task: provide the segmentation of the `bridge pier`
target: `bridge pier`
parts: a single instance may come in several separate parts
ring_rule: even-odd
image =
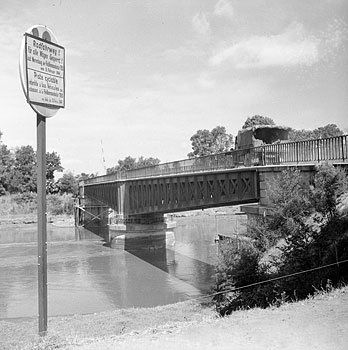
[[[174,221],[170,221],[164,214],[152,213],[153,214],[132,215],[122,218],[118,217],[115,221],[109,224],[109,241],[111,248],[120,249],[130,251],[130,250],[147,249],[147,250],[168,248],[173,246],[175,242],[174,231],[176,224]]]

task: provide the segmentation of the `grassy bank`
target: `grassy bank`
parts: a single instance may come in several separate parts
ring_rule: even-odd
[[[48,335],[44,338],[40,339],[37,334],[37,319],[8,321],[0,321],[0,349],[57,349],[62,349],[70,345],[87,344],[97,339],[106,339],[112,336],[117,336],[125,334],[139,334],[150,328],[156,329],[161,327],[166,324],[180,324],[185,323],[200,322],[208,318],[214,319],[217,316],[211,308],[203,308],[199,303],[191,302],[182,302],[180,303],[152,308],[133,308],[117,310],[95,314],[83,315],[78,315],[63,317],[55,317],[49,318],[48,327]]]
[[[204,307],[196,302],[186,302],[154,308],[128,309],[89,315],[77,315],[69,317],[55,317],[49,319],[49,328],[47,336],[41,339],[36,335],[37,321],[31,320],[12,322],[0,321],[0,348],[6,350],[21,349],[25,350],[44,349],[72,349],[76,350],[109,349],[229,349],[330,349],[343,350],[348,342],[348,286],[328,293],[324,292],[297,303],[286,303],[277,308],[243,310],[234,312],[228,317],[220,318],[212,308]]]
[[[37,201],[35,193],[24,193],[22,194],[15,194],[0,196],[0,224],[22,224],[37,222]],[[74,197],[70,194],[49,194],[47,197],[47,208],[48,222],[51,222],[57,219],[61,221],[71,218],[73,214],[74,202]]]

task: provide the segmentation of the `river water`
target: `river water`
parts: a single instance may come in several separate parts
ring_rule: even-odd
[[[236,233],[240,228],[240,223],[234,215],[204,215],[174,218],[177,224],[175,231],[175,245],[169,249],[147,249],[143,247],[130,252],[109,248],[100,237],[84,229],[69,227],[59,227],[48,224],[48,316],[93,313],[119,308],[158,306],[186,300],[209,293],[214,283],[214,266],[218,249],[215,239],[217,233],[224,234]],[[0,319],[11,319],[37,316],[37,233],[36,224],[0,226]]]

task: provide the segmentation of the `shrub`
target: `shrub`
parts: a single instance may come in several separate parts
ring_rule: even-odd
[[[216,285],[215,292],[231,291],[230,292],[218,294],[213,299],[216,305],[216,309],[222,316],[230,313],[235,310],[244,306],[252,307],[258,305],[268,306],[267,293],[260,293],[266,286],[245,289],[239,291],[238,287],[249,285],[264,280],[266,273],[266,266],[260,263],[261,254],[250,243],[243,243],[239,248],[231,242],[227,241],[220,243],[219,250],[218,263],[216,269]],[[236,287],[237,291],[233,291]]]
[[[47,196],[47,206],[48,212],[54,215],[66,214],[69,215],[73,214],[74,206],[74,199],[72,194],[61,194],[63,195],[56,194],[52,194]]]
[[[286,244],[281,249],[281,258],[274,262],[278,269],[278,274],[283,275],[309,269],[343,260],[348,259],[347,246],[348,222],[347,218],[341,215],[337,208],[338,200],[348,188],[347,178],[343,171],[326,164],[318,167],[314,180],[314,185],[307,195],[309,205],[305,215],[298,217],[288,216],[283,225],[278,228],[286,234],[285,240]],[[300,297],[304,297],[313,292],[313,287],[320,288],[329,278],[335,286],[341,279],[346,280],[348,276],[347,265],[340,268],[334,267],[317,271],[308,275],[303,275],[281,283],[282,288],[289,293],[296,289],[300,293]],[[291,232],[287,232],[285,228],[289,222],[296,222],[297,227]],[[280,206],[278,202],[277,215],[285,212],[286,205]]]
[[[6,196],[8,197],[8,199],[7,206],[9,215],[10,214],[31,214],[36,212],[37,204],[37,198],[36,193],[29,192],[26,192],[22,193],[14,194]]]
[[[239,251],[234,248],[221,248],[222,257],[217,267],[216,291],[226,290],[235,287],[240,287],[260,281],[292,274],[348,259],[348,181],[344,172],[326,164],[318,167],[311,186],[305,184],[299,172],[291,170],[284,172],[272,183],[270,197],[272,208],[272,216],[265,218],[259,218],[249,222],[249,235],[252,239],[252,245]],[[219,295],[213,299],[220,314],[225,314],[241,307],[265,306],[287,298],[303,298],[326,285],[328,281],[334,286],[348,279],[348,268],[347,264],[338,265],[256,286],[239,290],[233,294]],[[275,250],[279,253],[272,256],[269,252]]]

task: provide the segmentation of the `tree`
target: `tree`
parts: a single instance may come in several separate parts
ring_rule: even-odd
[[[248,117],[243,126],[242,125],[242,129],[247,129],[245,128],[261,125],[275,125],[275,123],[272,118],[262,116],[260,115],[255,115],[251,117]]]
[[[76,194],[78,191],[78,180],[74,175],[72,172],[65,172],[61,178],[57,181],[56,186],[58,190],[59,193],[69,193]]]
[[[83,173],[78,174],[76,177],[76,178],[78,182],[81,181],[88,180],[86,179],[92,178],[97,176],[97,174],[93,174],[93,173],[90,174],[82,172]]]
[[[318,166],[310,184],[305,182],[299,170],[284,170],[280,176],[275,178],[267,189],[270,201],[269,209],[272,214],[268,216],[255,218],[256,225],[250,220],[248,224],[248,231],[247,235],[250,241],[241,242],[241,248],[237,249],[235,243],[228,247],[223,247],[223,254],[218,266],[216,291],[226,290],[255,283],[255,287],[242,289],[231,293],[221,293],[214,298],[217,310],[223,315],[242,307],[266,307],[278,300],[278,302],[289,298],[301,299],[326,285],[335,286],[348,279],[348,267],[337,262],[348,260],[348,214],[348,179],[345,171],[332,165],[325,164]],[[274,279],[272,283],[256,285],[258,281]],[[333,264],[338,264],[321,270],[315,268]],[[311,273],[293,275],[313,269]],[[292,274],[292,278],[281,278]],[[251,280],[241,280],[247,277]]]
[[[299,141],[313,139],[313,132],[310,130],[300,129],[302,130],[291,129],[289,132],[289,140],[292,141]]]
[[[153,166],[159,164],[160,160],[157,158],[151,158],[153,157],[146,158],[142,156],[137,159],[130,156],[127,156],[126,158],[122,160],[118,160],[118,165],[115,166],[107,169],[107,174],[111,174],[116,172],[119,171],[126,171],[140,168],[145,167]]]
[[[11,152],[7,147],[6,145],[2,143],[1,138],[2,134],[0,130],[0,195],[4,195],[6,191],[9,191],[11,176],[11,171],[13,164],[13,156]]]
[[[10,192],[36,192],[36,158],[35,153],[31,145],[26,146],[22,146],[16,149],[14,155],[14,165],[13,170],[11,175]]]
[[[328,124],[322,127],[319,127],[313,130],[308,130],[300,129],[302,130],[291,129],[289,135],[289,139],[292,141],[298,141],[311,139],[324,138],[339,136],[344,134],[344,133],[341,129],[340,130],[336,124]]]
[[[6,145],[2,143],[1,138],[2,134],[0,131],[0,194],[4,194],[6,191],[11,193],[36,192],[36,186],[37,173],[36,164],[36,154],[31,145],[18,147],[13,151],[9,150]],[[55,151],[46,153],[46,168],[47,188],[48,192],[54,192],[54,172],[63,170],[61,164],[60,157]]]
[[[137,168],[148,167],[157,165],[161,162],[160,161],[158,158],[148,157],[150,158],[145,158],[142,156],[138,158],[137,164]]]
[[[198,130],[190,139],[193,151],[188,154],[188,157],[192,158],[215,154],[225,152],[230,150],[233,144],[233,136],[226,133],[226,128],[221,126],[217,126],[210,131],[206,129]]]
[[[54,152],[47,152],[46,155],[46,175],[47,183],[46,187],[48,192],[51,193],[55,192],[54,185],[54,172],[56,171],[60,172],[64,170],[65,169],[61,166],[61,162],[60,157],[57,153],[53,151]]]
[[[314,138],[326,138],[331,137],[340,136],[344,134],[342,130],[338,128],[339,127],[335,124],[328,124],[326,125],[318,128],[314,130],[313,129]]]

